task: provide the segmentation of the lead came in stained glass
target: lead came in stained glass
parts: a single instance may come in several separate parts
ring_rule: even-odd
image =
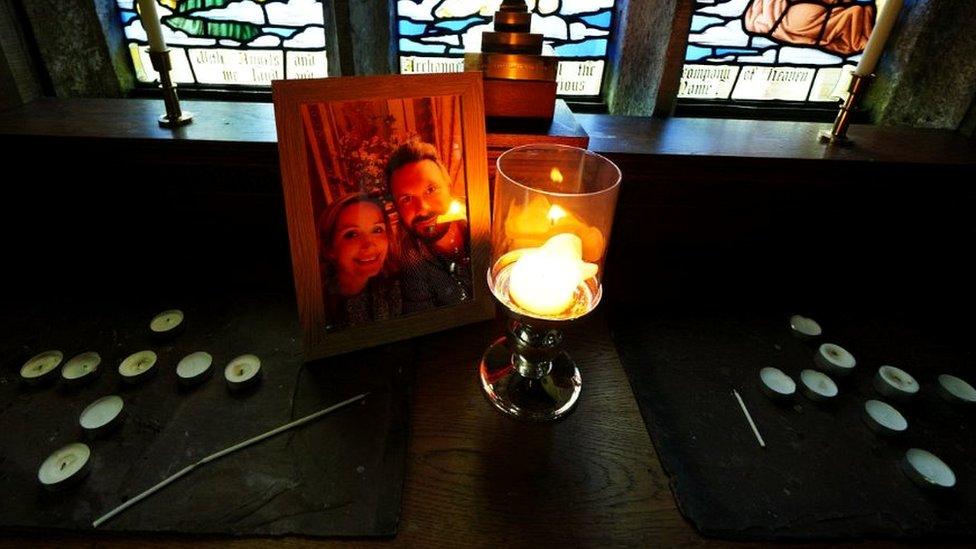
[[[480,51],[482,32],[491,29],[492,17],[502,0],[398,0],[396,4],[400,73],[459,72],[463,70],[463,53]],[[568,96],[595,96],[600,95],[615,0],[529,0],[527,4],[533,14],[531,31],[544,34],[548,53],[560,56],[557,93]]]
[[[678,98],[725,101],[781,100],[812,103],[834,101],[845,91],[850,72],[859,60],[874,24],[875,10],[886,0],[697,0],[694,7]]]
[[[174,80],[179,84],[225,86],[270,86],[271,80],[327,77],[327,69],[322,0],[155,0],[163,31],[163,37],[171,51]],[[142,82],[155,82],[158,77],[149,60],[147,36],[138,15],[136,0],[117,0],[123,28],[138,80]]]

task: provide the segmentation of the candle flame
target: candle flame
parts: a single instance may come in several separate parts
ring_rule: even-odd
[[[558,205],[552,205],[549,210],[547,216],[552,224],[556,224],[559,220],[564,218],[568,215],[567,211]]]
[[[550,178],[553,183],[561,183],[565,180],[559,168],[553,167],[550,172]]]
[[[461,220],[466,220],[466,209],[463,203],[456,199],[451,202],[447,212],[437,217],[437,223],[444,223]]]

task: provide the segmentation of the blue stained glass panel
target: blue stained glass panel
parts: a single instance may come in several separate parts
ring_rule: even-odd
[[[873,27],[877,6],[875,0],[710,0],[695,2],[678,99],[691,99],[724,103],[740,101],[791,101],[809,103],[833,101],[845,90],[844,83],[858,60]]]
[[[610,28],[612,14],[610,10],[606,10],[597,14],[582,16],[581,19],[585,22],[593,26],[606,29]]]
[[[481,33],[491,30],[492,17],[502,0],[396,0],[397,27],[399,31],[400,63],[401,73],[431,72],[458,72],[463,70],[463,53],[480,51]],[[600,95],[607,52],[607,45],[613,24],[614,0],[528,0],[527,4],[533,15],[532,31],[544,34],[546,51],[559,57],[558,93],[562,95],[595,96]],[[447,43],[443,42],[448,37],[454,37],[457,41]]]

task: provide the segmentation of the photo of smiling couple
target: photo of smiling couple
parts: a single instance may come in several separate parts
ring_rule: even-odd
[[[309,150],[309,164],[327,330],[334,331],[464,302],[472,298],[472,283],[459,100],[452,96],[426,98],[336,102],[304,105],[301,111]]]

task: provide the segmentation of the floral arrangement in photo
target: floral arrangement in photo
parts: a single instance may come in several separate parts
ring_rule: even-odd
[[[372,116],[368,131],[352,131],[341,136],[339,142],[340,154],[339,161],[344,163],[348,180],[340,182],[343,192],[364,192],[374,197],[385,198],[387,191],[385,176],[385,167],[390,156],[400,144],[415,137],[411,135],[405,136],[394,130],[395,117],[389,116]]]

